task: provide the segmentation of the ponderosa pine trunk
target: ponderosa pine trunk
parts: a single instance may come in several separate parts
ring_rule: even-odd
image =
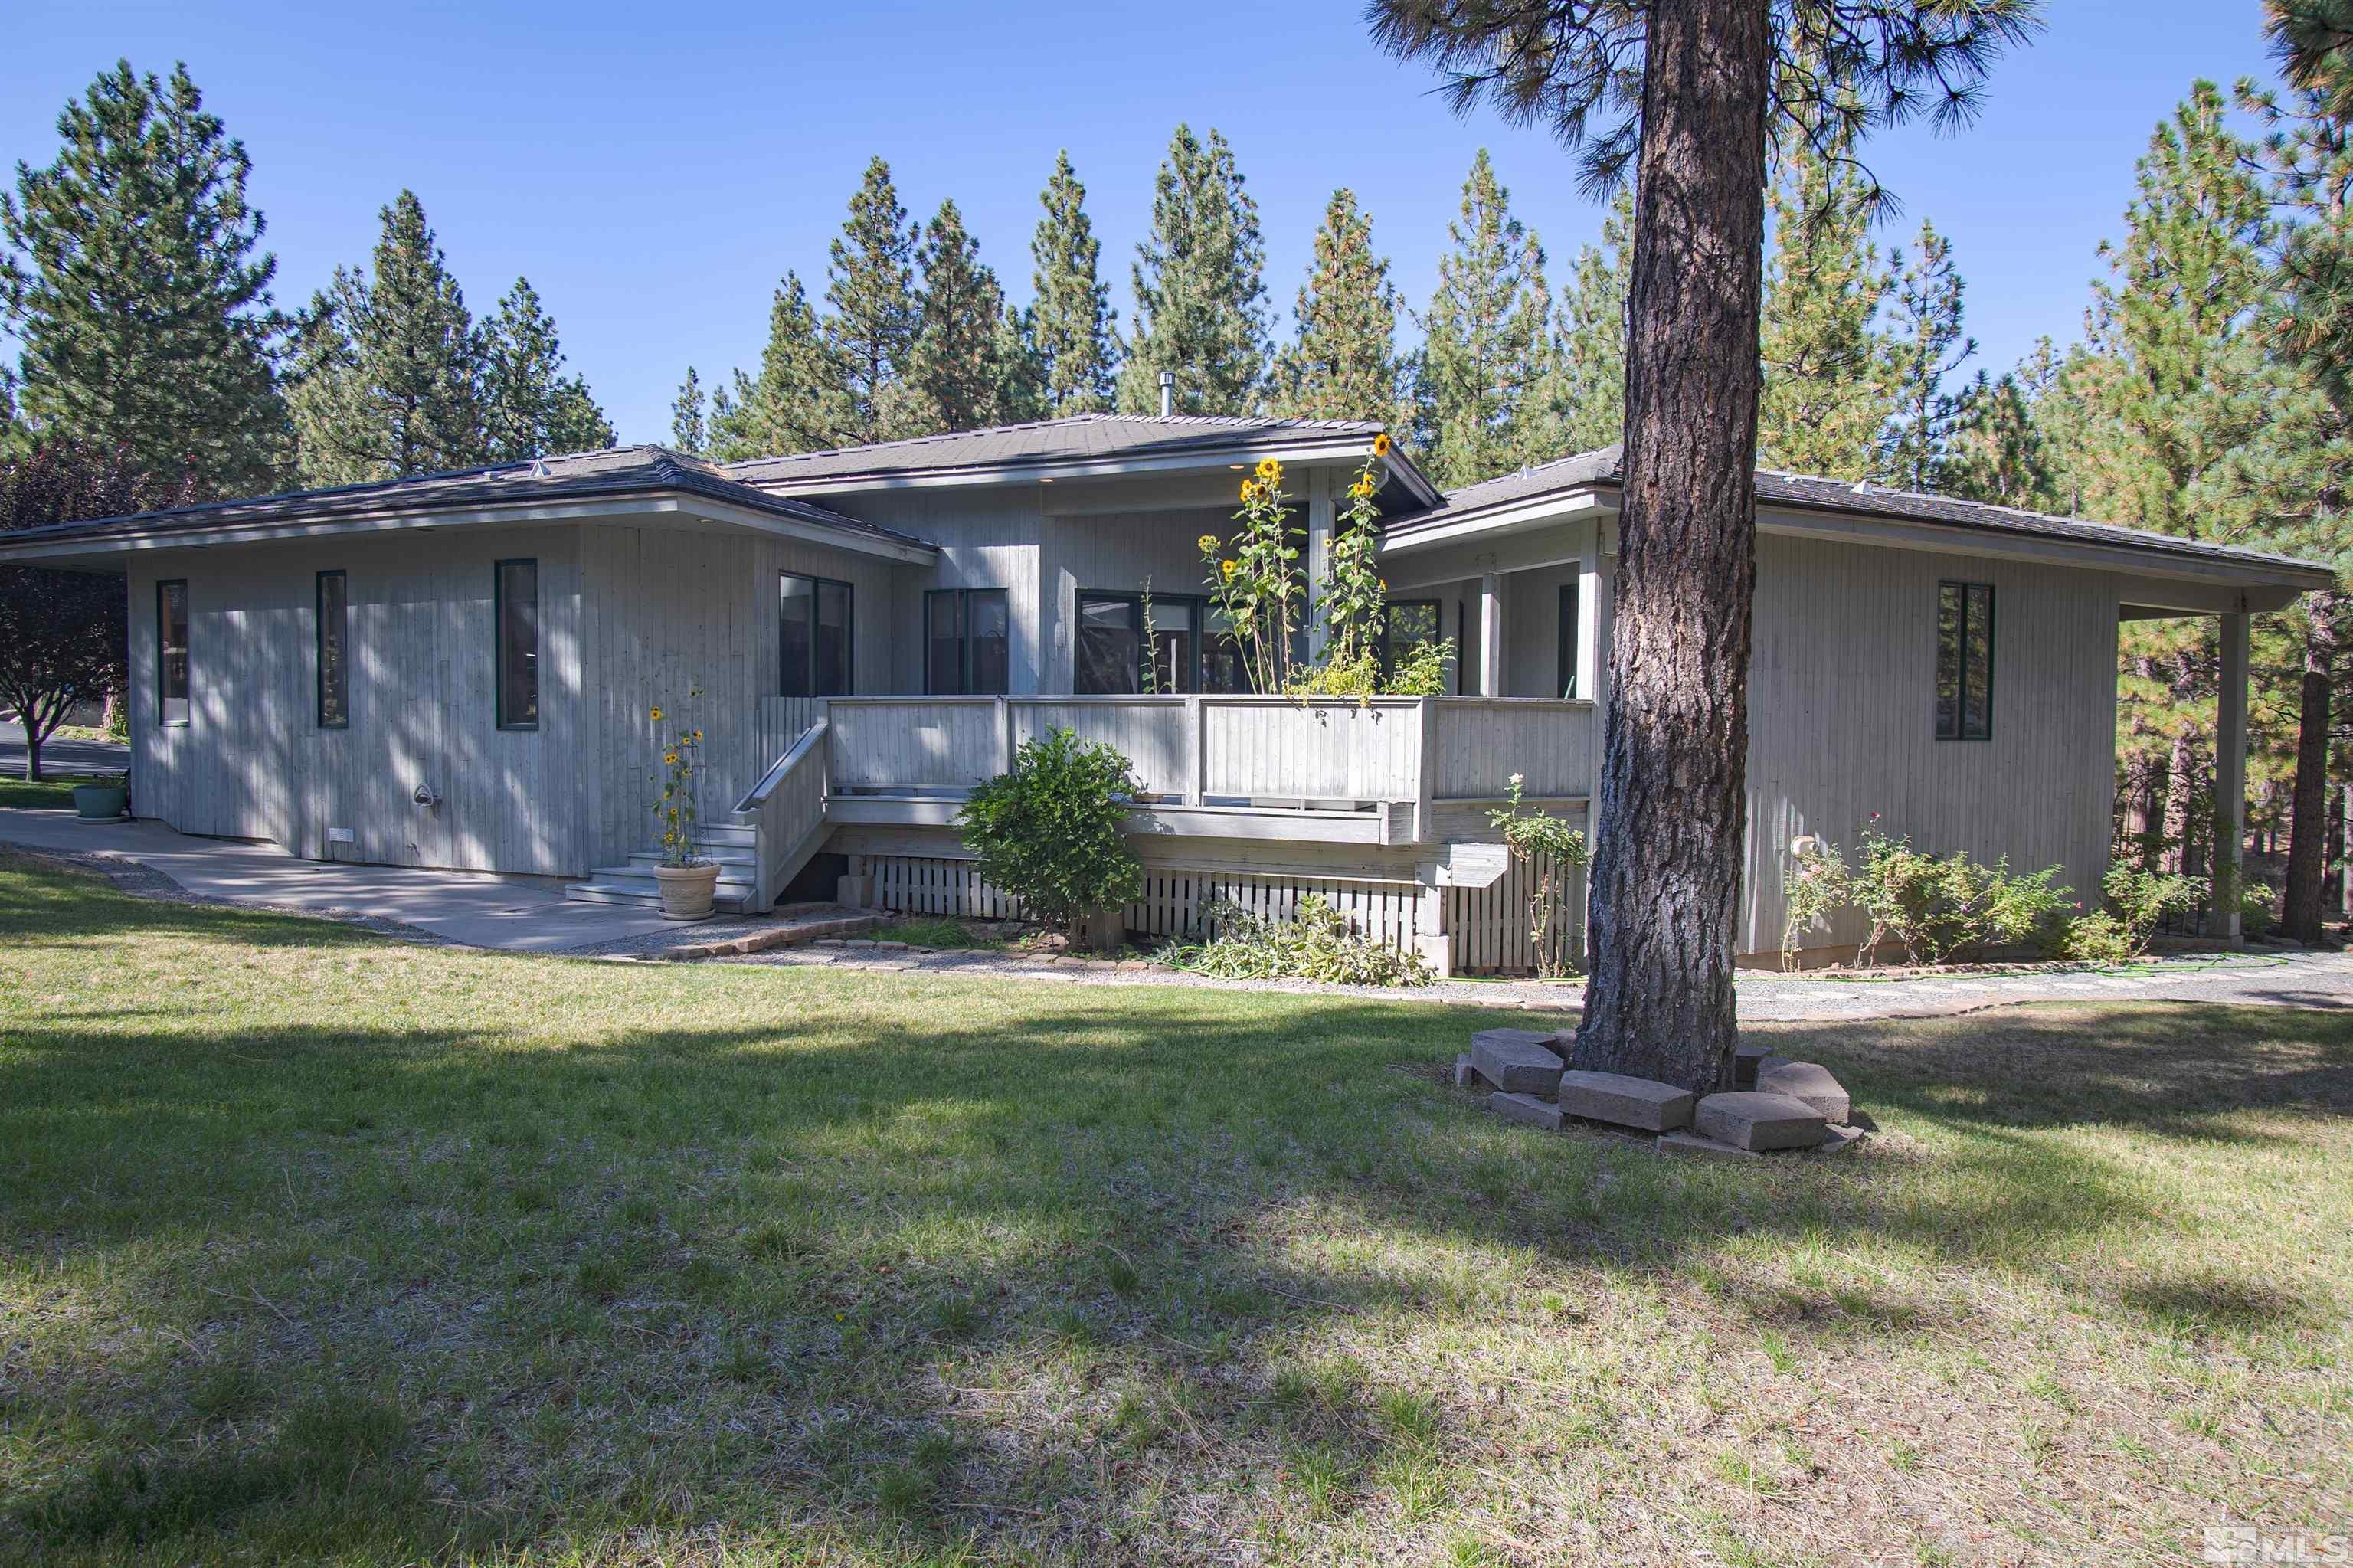
[[[2337,595],[2316,595],[2311,603],[2301,692],[2299,736],[2294,790],[2289,854],[2282,911],[2282,927],[2287,935],[2306,943],[2318,942],[2323,931],[2328,808],[2327,767],[2330,747],[2331,687],[2337,659],[2336,618],[2340,606]]]
[[[1660,1079],[1704,1093],[1727,1081],[1736,1033],[1733,959],[1743,852],[1747,683],[1754,589],[1754,463],[1759,387],[1758,335],[1767,91],[1772,60],[1767,0],[1653,0],[1648,10],[1626,383],[1623,470],[1609,703],[1590,883],[1592,970],[1574,1065]]]

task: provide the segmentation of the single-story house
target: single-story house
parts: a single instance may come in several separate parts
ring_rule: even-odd
[[[1033,734],[1061,725],[1118,744],[1142,782],[1133,822],[1148,884],[1129,925],[1174,933],[1215,897],[1277,911],[1320,892],[1371,931],[1455,967],[1521,967],[1529,958],[1517,871],[1500,874],[1488,817],[1518,773],[1532,801],[1581,817],[1599,771],[1618,504],[1615,451],[1590,452],[1442,493],[1399,451],[1379,463],[1390,641],[1449,640],[1448,695],[1306,704],[1246,692],[1205,597],[1198,536],[1229,532],[1238,480],[1268,456],[1282,461],[1316,574],[1377,425],[1284,418],[1095,415],[723,465],[649,446],[61,525],[0,537],[0,561],[121,573],[130,599],[134,811],[191,833],[272,840],[301,856],[574,878],[583,899],[650,899],[655,705],[691,714],[707,736],[705,810],[730,905],[760,908],[849,876],[856,895],[911,911],[995,911],[952,824],[960,796]],[[2218,777],[2228,812],[2242,800],[2247,619],[2331,581],[2320,566],[2114,526],[1796,474],[1759,473],[1744,954],[1778,948],[1788,845],[1803,832],[1847,844],[1870,819],[1929,848],[2046,866],[2094,897],[2109,852],[2119,620],[2147,616],[2217,616],[2225,663]]]

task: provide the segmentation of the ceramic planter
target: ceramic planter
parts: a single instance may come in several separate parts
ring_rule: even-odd
[[[664,918],[678,921],[696,921],[710,918],[713,913],[713,898],[720,868],[715,863],[688,866],[657,865],[654,870],[660,894],[659,915]]]
[[[120,784],[92,783],[73,786],[71,793],[79,819],[90,821],[114,821],[123,816],[127,804],[127,789]]]

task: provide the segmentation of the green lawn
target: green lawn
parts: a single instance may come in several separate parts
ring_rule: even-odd
[[[0,808],[73,810],[71,790],[77,779],[47,779],[37,782],[27,782],[21,778],[0,777]]]
[[[0,1551],[23,1561],[877,1563],[2196,1562],[2210,1520],[2341,1530],[2353,1513],[2353,1019],[2286,1010],[2084,1007],[1774,1033],[1833,1066],[1885,1132],[1860,1157],[1750,1169],[1662,1162],[1640,1145],[1505,1128],[1443,1082],[1443,1064],[1489,1011],[1188,989],[1113,989],[726,966],[655,967],[489,956],[405,946],[325,923],[124,898],[99,881],[0,862]]]

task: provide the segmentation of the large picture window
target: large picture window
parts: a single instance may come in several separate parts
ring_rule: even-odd
[[[780,653],[778,694],[785,696],[839,696],[852,694],[852,589],[849,583],[784,572],[780,577],[779,618]]]
[[[536,559],[512,559],[495,564],[495,609],[497,652],[496,723],[501,730],[533,730],[540,726],[540,623],[537,566]]]
[[[190,678],[188,588],[185,580],[159,581],[157,588],[159,721],[167,726],[185,726],[190,719]]]
[[[1990,740],[1993,679],[1994,590],[1990,584],[1944,582],[1938,589],[1936,736],[1938,740]]]
[[[348,726],[348,604],[346,574],[342,570],[319,571],[316,579],[316,722],[321,728],[343,728]]]
[[[929,694],[1005,694],[1009,689],[1009,606],[1008,590],[1001,588],[930,590],[926,594],[926,690]]]
[[[1129,694],[1145,692],[1191,693],[1202,690],[1202,629],[1206,607],[1198,598],[1153,596],[1147,619],[1144,595],[1086,589],[1078,597],[1079,630],[1074,663],[1074,691],[1079,694]]]
[[[1437,599],[1390,600],[1384,609],[1379,652],[1381,671],[1385,677],[1394,673],[1401,660],[1418,646],[1442,641],[1442,604]]]

